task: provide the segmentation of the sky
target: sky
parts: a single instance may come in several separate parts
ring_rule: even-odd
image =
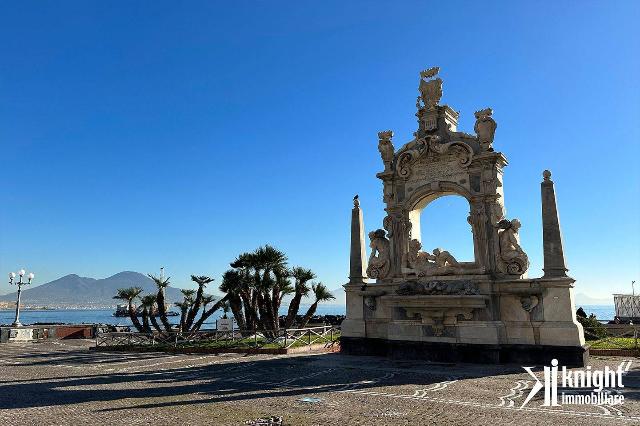
[[[124,270],[155,273],[164,265],[175,286],[189,286],[190,273],[219,278],[237,254],[268,243],[286,252],[291,264],[311,268],[331,290],[347,282],[352,196],[359,193],[367,231],[381,227],[384,216],[377,132],[392,128],[396,148],[409,141],[417,126],[414,114],[420,70],[439,65],[444,83],[442,102],[460,112],[459,130],[473,133],[474,111],[491,106],[498,126],[493,147],[509,159],[503,179],[507,216],[522,221],[521,243],[531,259],[530,278],[542,275],[540,183],[544,168],[553,172],[568,265],[578,293],[609,298],[613,292],[629,292],[631,280],[640,280],[640,83],[639,29],[640,1],[455,2],[366,1],[273,1],[3,2],[0,6],[0,200],[0,272],[5,274],[23,267],[35,273],[38,285],[68,274],[104,278]],[[464,260],[473,253],[465,200],[445,196],[427,207],[422,215],[422,238]],[[0,293],[12,291],[2,279]]]

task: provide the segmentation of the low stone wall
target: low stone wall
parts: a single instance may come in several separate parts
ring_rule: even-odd
[[[16,341],[30,341],[52,339],[52,340],[71,339],[90,339],[95,337],[96,330],[97,326],[93,324],[83,324],[77,325],[63,324],[59,325],[55,324],[50,325],[46,324],[37,324],[39,325],[17,327],[7,326],[0,327],[0,343],[6,343]]]
[[[57,325],[55,326],[51,326],[49,334],[53,339],[89,339],[95,337],[95,325]]]
[[[640,350],[636,349],[589,349],[590,355],[607,356],[614,356],[635,357],[640,357]]]

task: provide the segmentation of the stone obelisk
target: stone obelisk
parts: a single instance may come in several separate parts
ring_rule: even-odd
[[[544,274],[543,278],[566,277],[567,268],[565,262],[563,250],[563,245],[555,194],[554,184],[551,178],[551,172],[546,169],[543,173],[544,180],[541,184],[542,212],[544,266],[543,268]]]
[[[350,265],[349,284],[364,284],[366,277],[367,260],[366,255],[364,227],[363,215],[357,194],[353,199],[354,205],[352,210],[351,227]]]

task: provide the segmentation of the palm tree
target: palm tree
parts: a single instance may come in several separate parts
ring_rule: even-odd
[[[240,329],[245,331],[247,324],[243,310],[243,302],[240,294],[243,290],[242,274],[235,270],[229,270],[224,273],[222,283],[219,288],[222,291],[229,294],[229,307]]]
[[[278,330],[280,326],[279,315],[280,308],[284,296],[295,292],[295,288],[292,284],[290,280],[292,276],[292,271],[285,268],[274,270],[275,284],[272,290],[271,303],[272,303],[273,323],[273,329]]]
[[[137,315],[136,308],[133,302],[140,294],[143,290],[139,287],[131,287],[127,288],[122,288],[117,290],[117,294],[113,299],[119,299],[128,302],[128,312],[131,320],[134,326],[138,332],[144,332],[145,330],[138,320]]]
[[[289,305],[284,325],[290,327],[294,322],[297,316],[302,298],[310,293],[309,283],[315,276],[312,271],[299,267],[289,270],[287,266],[287,258],[285,254],[269,245],[265,245],[251,252],[242,253],[230,264],[233,269],[226,273],[220,289],[229,295],[230,307],[241,329],[253,330],[259,327],[265,331],[275,331],[279,329],[279,311],[285,294],[295,293]]]
[[[195,290],[189,289],[182,289],[180,290],[183,295],[183,302],[176,302],[175,305],[181,309],[180,324],[180,331],[187,331],[186,323],[188,312],[192,307],[194,303],[194,299],[193,298],[196,292]]]
[[[259,247],[249,258],[249,266],[254,272],[254,276],[257,293],[257,299],[261,325],[264,330],[276,330],[279,328],[278,317],[278,312],[281,302],[281,298],[283,294],[282,290],[286,290],[287,259],[286,255],[282,252],[269,245],[263,247]]]
[[[162,323],[164,327],[167,332],[171,332],[173,329],[167,317],[166,301],[165,294],[165,289],[169,284],[169,277],[165,278],[155,276],[151,274],[147,275],[153,280],[158,288],[157,298],[156,302],[158,307],[158,312]]]
[[[202,312],[201,317],[204,315],[207,310],[207,305],[211,304],[212,303],[216,300],[214,296],[210,295],[204,295],[203,294],[201,303],[202,305]],[[198,331],[193,328],[195,326],[192,326],[192,330],[190,331]]]
[[[200,309],[202,303],[202,299],[204,294],[204,287],[215,280],[207,276],[199,276],[191,275],[191,280],[198,284],[198,288],[194,303],[189,310],[184,326],[185,329],[190,329],[197,314]]]
[[[202,298],[201,305],[202,303],[203,312],[206,311],[206,306],[214,301],[215,301],[215,297],[211,295],[203,295]]]
[[[143,308],[143,326],[150,332],[151,330],[149,326],[148,321],[150,320],[151,324],[155,330],[161,333],[162,330],[156,319],[157,310],[156,307],[157,295],[153,294],[149,294],[151,295],[146,295],[141,298],[141,304]]]
[[[306,326],[310,319],[315,313],[319,302],[330,300],[335,298],[324,284],[319,283],[312,285],[312,290],[314,294],[315,300],[313,304],[309,308],[307,312],[302,319],[300,327],[303,328]]]
[[[222,311],[223,309],[223,314],[222,318],[225,319],[229,318],[228,317],[228,314],[230,310],[230,305],[228,299],[226,302],[221,305]]]
[[[300,267],[294,267],[291,272],[291,274],[295,281],[294,290],[294,296],[290,302],[284,326],[286,328],[290,328],[293,324],[297,316],[302,298],[308,295],[311,290],[307,283],[311,280],[317,277],[311,270]]]
[[[225,303],[228,300],[229,296],[228,294],[218,301],[208,310],[204,310],[199,320],[191,327],[190,331],[198,331],[207,319]]]

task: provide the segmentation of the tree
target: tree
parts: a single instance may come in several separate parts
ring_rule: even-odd
[[[235,261],[231,263],[231,267],[237,270],[241,278],[242,283],[241,288],[245,294],[241,294],[247,315],[247,320],[251,319],[251,324],[255,327],[260,326],[264,331],[271,330],[276,331],[279,327],[278,311],[282,301],[282,296],[292,290],[287,278],[289,274],[286,267],[287,258],[285,254],[271,246],[265,245],[250,253],[242,253]]]
[[[186,323],[189,312],[192,308],[194,304],[194,296],[196,293],[196,291],[192,289],[181,289],[180,291],[183,295],[183,302],[176,302],[175,306],[179,307],[181,311],[180,320],[180,331],[185,331],[189,329]]]
[[[226,271],[219,289],[227,295],[230,308],[241,330],[261,329],[266,332],[276,333],[280,326],[279,313],[284,297],[288,294],[294,294],[289,304],[284,322],[284,327],[291,327],[296,320],[302,299],[310,293],[309,282],[316,277],[311,270],[300,267],[288,269],[287,258],[284,253],[269,245],[265,245],[251,252],[241,253],[230,265],[232,269]],[[318,303],[328,299],[320,293],[325,286],[321,286],[318,292],[321,297],[315,301],[314,313]]]
[[[226,319],[228,318],[228,314],[230,311],[230,305],[228,300],[223,304],[221,306],[223,313],[222,319]]]
[[[312,285],[312,292],[313,290],[315,300],[313,304],[311,305],[301,321],[300,327],[304,328],[315,313],[317,309],[319,302],[326,301],[330,300],[335,298],[324,284],[319,283]]]
[[[202,316],[192,327],[190,331],[195,331],[199,330],[206,320],[225,303],[228,299],[228,294],[214,304],[211,309],[207,310],[203,310]]]
[[[206,306],[214,301],[215,301],[215,297],[211,295],[203,295],[202,298],[202,303],[201,301],[203,311],[206,311]]]
[[[143,326],[147,332],[151,332],[151,328],[149,326],[149,319],[151,324],[156,331],[162,332],[162,330],[156,319],[157,313],[158,312],[156,306],[157,297],[154,293],[150,295],[146,295],[141,298],[141,304],[143,308]]]
[[[146,332],[143,326],[138,320],[136,308],[133,302],[139,296],[142,291],[141,287],[131,287],[127,288],[122,288],[117,290],[117,294],[113,299],[119,299],[127,302],[128,306],[128,312],[131,320],[134,326],[138,332]]]
[[[195,299],[193,303],[188,312],[188,314],[184,324],[184,329],[190,329],[197,314],[202,304],[202,300],[204,295],[204,289],[206,285],[214,281],[215,280],[207,276],[201,276],[191,275],[191,280],[196,283],[198,287]]]
[[[247,323],[245,315],[243,311],[243,299],[241,296],[241,292],[243,292],[243,284],[241,272],[234,270],[229,270],[224,273],[222,283],[219,288],[222,291],[229,295],[228,304],[231,311],[240,329],[243,330],[247,328]]]
[[[314,273],[310,269],[306,269],[301,267],[294,267],[291,274],[295,281],[294,288],[294,296],[289,305],[287,316],[285,320],[284,328],[291,328],[297,316],[302,298],[308,295],[311,289],[307,284],[308,282],[316,277]]]
[[[585,338],[587,340],[597,340],[605,338],[607,334],[607,330],[605,326],[597,320],[596,316],[592,314],[587,317],[585,312],[585,316],[577,315],[576,317],[579,323],[583,326]]]
[[[153,280],[158,288],[157,299],[156,301],[158,309],[158,313],[161,321],[166,331],[169,332],[174,331],[167,317],[166,301],[165,294],[165,288],[169,285],[170,281],[170,277],[164,278],[155,276],[151,274],[147,275]]]

